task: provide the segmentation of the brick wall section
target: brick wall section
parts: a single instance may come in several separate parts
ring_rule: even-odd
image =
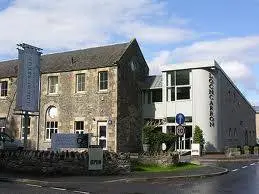
[[[97,171],[88,171],[88,153],[86,152],[81,153],[75,152],[62,152],[58,153],[46,151],[8,151],[0,150],[0,170],[2,171],[6,170],[7,171],[18,172],[30,174],[34,174],[38,176],[45,175],[52,175],[56,174],[61,175],[107,175],[122,174],[126,174],[130,172],[130,156],[126,153],[122,153],[118,154],[113,152],[104,151],[103,164],[103,170]]]
[[[137,152],[141,150],[141,128],[143,124],[142,114],[141,97],[140,89],[138,83],[144,80],[144,77],[148,75],[149,71],[148,67],[135,39],[129,47],[125,53],[120,61],[118,68],[118,131],[118,138],[117,149],[122,152]],[[132,71],[130,61],[134,61],[136,65],[137,64],[134,71]]]

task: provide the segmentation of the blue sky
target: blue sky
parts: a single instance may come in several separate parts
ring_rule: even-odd
[[[258,25],[259,13],[259,0],[220,0],[216,1],[200,0],[174,0],[168,1],[160,0],[133,0],[129,1],[111,0],[79,0],[75,1],[71,0],[0,0],[0,22],[1,26],[0,47],[0,60],[6,60],[17,58],[16,43],[25,42],[43,48],[44,54],[62,51],[86,48],[88,47],[129,41],[136,36],[150,68],[151,74],[156,74],[160,72],[160,66],[185,61],[192,61],[212,59],[216,59],[251,103],[259,106],[259,66],[259,29]]]

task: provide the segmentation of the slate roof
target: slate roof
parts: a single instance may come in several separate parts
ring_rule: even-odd
[[[129,46],[135,39],[132,40],[132,41],[125,43],[110,45],[84,49],[82,50],[78,50],[60,53],[49,54],[41,56],[41,73],[49,73],[69,71],[98,68],[102,67],[115,66],[117,65],[116,62],[119,61],[122,56],[126,50]],[[17,71],[18,60],[12,60],[0,62],[0,78],[12,77],[16,77]]]
[[[155,76],[150,76],[146,77],[143,83],[142,84],[141,88],[146,89],[162,88],[162,75],[153,75]]]

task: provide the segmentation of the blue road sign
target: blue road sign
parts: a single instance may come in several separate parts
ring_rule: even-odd
[[[180,125],[184,123],[185,121],[185,117],[182,113],[178,113],[176,116],[176,123]]]

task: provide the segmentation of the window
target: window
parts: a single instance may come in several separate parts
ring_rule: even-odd
[[[75,121],[75,133],[78,134],[83,134],[84,132],[84,121]]]
[[[106,71],[101,71],[103,72],[99,72],[99,90],[107,90],[108,88],[108,72]]]
[[[22,127],[21,138],[24,138],[24,134],[25,122],[25,118],[26,117],[22,116]],[[30,130],[31,132],[30,127],[31,123],[31,119],[32,118],[28,117],[28,126],[27,133],[27,137],[30,137]]]
[[[177,100],[188,99],[190,99],[190,87],[178,87],[177,90]]]
[[[190,70],[183,70],[179,71],[167,72],[167,101],[175,101],[176,99],[179,100],[189,99],[191,98],[191,94],[190,77]]]
[[[230,127],[229,129],[229,137],[233,136],[232,135],[232,131]]]
[[[237,136],[237,129],[235,127],[234,132],[234,136]]]
[[[190,116],[186,116],[185,118],[185,122],[192,122],[192,117]]]
[[[1,81],[0,83],[0,87],[1,91],[0,96],[3,96],[1,97],[6,96],[7,96],[8,84],[8,82],[6,81]]]
[[[0,132],[5,132],[6,118],[0,118]]]
[[[107,129],[106,122],[102,122],[104,123],[98,123],[99,135],[99,144],[103,149],[107,149]]]
[[[58,93],[58,76],[49,76],[48,79],[48,93],[51,93],[49,94],[54,93]]]
[[[86,91],[85,90],[85,74],[77,74],[76,77],[76,92]]]
[[[188,70],[183,70],[179,71],[176,71],[176,85],[190,85],[190,80],[189,75],[190,71]]]
[[[167,117],[167,122],[170,123],[175,123],[175,117]]]
[[[162,89],[155,89],[151,90],[152,92],[152,102],[162,102]]]
[[[174,134],[175,134],[175,126],[169,126],[165,127],[167,128],[167,133]]]
[[[53,133],[58,133],[58,122],[56,121],[47,121],[46,126],[46,139],[49,140],[50,140]]]

